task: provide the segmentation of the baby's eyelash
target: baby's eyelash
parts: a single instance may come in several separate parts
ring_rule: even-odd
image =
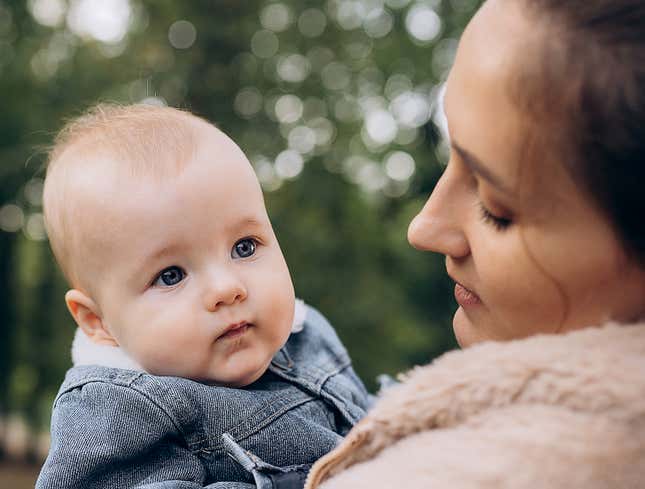
[[[512,223],[511,219],[507,218],[503,218],[495,215],[490,212],[483,204],[484,203],[479,202],[479,206],[481,214],[482,220],[487,223],[495,227],[499,231],[503,231],[507,229]]]
[[[148,287],[172,287],[176,285],[180,282],[184,280],[187,274],[185,270],[178,266],[173,265],[163,269],[157,273],[150,283]],[[166,282],[169,281],[174,282],[171,284]]]

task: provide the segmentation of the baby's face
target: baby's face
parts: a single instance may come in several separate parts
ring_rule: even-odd
[[[195,155],[178,176],[170,178],[121,178],[117,184],[109,178],[96,185],[108,207],[97,208],[93,232],[101,236],[102,246],[95,263],[103,270],[96,278],[96,298],[104,325],[124,350],[150,373],[185,377],[205,382],[238,387],[254,382],[266,369],[272,358],[289,337],[294,311],[294,292],[288,269],[266,213],[261,190],[251,167],[243,154],[230,140],[213,128],[207,128],[199,139]]]

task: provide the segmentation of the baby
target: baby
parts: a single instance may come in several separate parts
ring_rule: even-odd
[[[51,450],[37,482],[37,488],[281,488],[301,487],[310,465],[333,447],[365,413],[371,398],[353,371],[347,352],[326,320],[315,310],[295,300],[291,277],[266,212],[262,192],[250,163],[232,140],[203,119],[176,109],[138,105],[130,106],[100,106],[70,124],[60,133],[50,157],[44,192],[44,208],[51,247],[71,287],[64,299],[78,326],[73,353],[74,365],[67,373],[53,406]]]

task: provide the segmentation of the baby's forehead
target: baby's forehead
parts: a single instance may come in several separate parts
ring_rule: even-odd
[[[179,253],[228,242],[234,237],[270,232],[271,227],[261,195],[252,186],[251,177],[242,179],[242,183],[230,182],[228,178],[222,178],[217,165],[203,165],[214,166],[214,171],[202,173],[197,165],[188,165],[186,172],[177,178],[152,179],[144,176],[125,181],[117,175],[94,180],[82,190],[78,190],[74,205],[67,212],[75,223],[72,241],[74,267],[83,269],[85,277],[101,281],[113,278],[114,267],[123,261],[129,263],[140,263],[156,249],[169,249]]]
[[[99,190],[115,195],[132,190],[132,186],[154,182],[165,183],[178,177],[191,162],[198,160],[200,164],[217,166],[223,170],[248,172],[250,165],[242,152],[230,138],[214,126],[198,118],[189,115],[167,121],[153,120],[135,128],[128,126],[114,128],[107,124],[102,131],[96,130],[70,141],[63,150],[56,155],[49,167],[46,182],[46,193],[52,194],[63,190],[71,204],[75,197],[87,197],[88,189],[91,196],[99,197]],[[48,207],[55,207],[56,199],[49,199]]]
[[[215,164],[221,155],[228,156],[225,161],[247,161],[239,148],[224,134],[206,121],[188,113],[166,108],[148,108],[132,107],[99,109],[73,122],[62,131],[51,154],[45,184],[44,207],[50,243],[68,278],[75,275],[73,262],[80,256],[79,249],[101,249],[101,229],[110,219],[110,206],[128,192],[136,192],[137,183],[167,183],[181,174],[185,167],[199,155],[206,155],[203,160]],[[85,246],[95,241],[97,246]]]
[[[228,187],[235,181],[248,198],[255,194],[258,202],[263,204],[262,193],[255,172],[243,153],[231,139],[213,126],[206,124],[199,124],[191,128],[190,136],[180,141],[164,141],[156,147],[142,147],[84,144],[72,149],[68,157],[71,161],[67,162],[68,169],[60,176],[71,212],[75,207],[85,214],[97,214],[100,222],[102,214],[107,218],[113,208],[119,208],[121,212],[127,212],[128,202],[138,206],[139,197],[145,195],[158,204],[170,201],[178,184],[187,178],[193,178],[190,195],[175,201],[176,206],[181,206],[187,198],[209,200],[216,185]],[[222,208],[220,212],[227,214],[230,209]],[[197,178],[188,176],[198,174]]]
[[[61,209],[62,213],[71,212],[78,221],[81,214],[92,217],[85,219],[87,226],[93,226],[110,217],[116,209],[124,213],[132,206],[138,206],[144,197],[153,202],[150,210],[172,203],[176,207],[183,207],[187,200],[210,200],[214,187],[214,182],[228,186],[234,181],[239,182],[241,191],[249,198],[253,195],[259,198],[248,201],[257,201],[263,205],[262,193],[253,168],[239,148],[225,135],[213,127],[208,127],[194,133],[190,146],[164,145],[156,150],[147,150],[144,155],[126,151],[120,152],[98,147],[79,148],[76,155],[68,155],[75,160],[61,178],[68,209]],[[181,181],[198,172],[201,178],[194,178],[189,196],[178,197],[174,191]],[[220,213],[228,215],[230,208],[221,208]]]

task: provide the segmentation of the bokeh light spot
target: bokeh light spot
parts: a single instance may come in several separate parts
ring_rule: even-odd
[[[406,28],[409,34],[416,40],[422,43],[428,43],[434,40],[441,32],[441,20],[437,13],[429,6],[420,4],[411,7],[406,16],[405,21]]]
[[[454,61],[458,45],[458,40],[453,38],[447,38],[439,41],[433,50],[432,63],[432,67],[435,74],[440,78],[444,78],[444,76],[450,69]]]
[[[433,105],[432,118],[434,123],[439,130],[443,140],[449,143],[450,137],[448,128],[448,124],[444,109],[444,101],[446,88],[446,84],[444,83],[436,89],[435,101]]]
[[[194,25],[190,22],[186,20],[178,20],[169,27],[168,36],[169,41],[172,46],[177,49],[187,49],[191,47],[196,40],[197,35],[197,31]]]
[[[34,206],[40,206],[42,202],[44,181],[40,178],[33,178],[25,185],[24,189],[24,193],[25,197],[30,204]]]
[[[286,5],[282,3],[274,3],[266,6],[262,11],[260,15],[260,22],[264,28],[276,32],[282,32],[288,28],[292,21],[292,14],[290,8]]]
[[[42,213],[37,212],[30,215],[27,220],[25,225],[24,230],[28,238],[37,241],[41,241],[47,238],[45,227],[44,220]]]
[[[251,50],[257,57],[266,59],[275,55],[278,51],[279,43],[277,36],[272,32],[268,30],[260,30],[254,34],[251,40]]]
[[[411,155],[402,151],[396,151],[389,154],[385,159],[385,170],[388,177],[394,180],[401,181],[406,181],[414,174],[415,168],[415,162]]]
[[[253,165],[259,180],[264,190],[269,192],[277,190],[282,185],[282,179],[277,174],[274,166],[269,159],[261,155],[252,158]]]
[[[419,127],[427,122],[430,117],[430,104],[426,96],[415,92],[410,91],[399,94],[392,102],[390,108],[396,119],[401,124],[410,127]]]
[[[129,0],[72,0],[67,16],[67,24],[70,30],[81,37],[94,39],[106,43],[118,43],[125,37],[132,15],[132,10]]]
[[[236,96],[234,102],[234,108],[237,113],[243,117],[247,118],[255,115],[262,109],[263,101],[263,97],[257,88],[253,87],[247,87],[240,90]]]
[[[396,198],[401,197],[408,191],[409,187],[409,180],[404,181],[388,180],[386,184],[382,190],[383,194],[388,197],[392,198]]]
[[[7,232],[16,232],[22,228],[24,221],[24,213],[21,207],[14,204],[8,204],[0,207],[0,229]]]
[[[316,145],[320,146],[324,146],[330,144],[333,140],[335,136],[335,126],[327,119],[323,117],[319,117],[311,120],[308,125],[314,132],[316,141]]]
[[[373,142],[382,145],[388,144],[393,141],[397,133],[397,124],[391,113],[386,110],[375,110],[367,113],[365,121],[365,130]]]
[[[361,1],[355,0],[341,0],[336,13],[336,20],[341,27],[346,30],[351,30],[359,28],[361,26],[367,12],[365,6]]]
[[[275,104],[275,114],[278,120],[283,123],[293,123],[300,119],[303,113],[303,103],[296,95],[287,94],[278,98]]]
[[[304,167],[304,161],[302,155],[294,150],[290,149],[282,152],[276,157],[275,168],[277,175],[285,179],[292,179],[298,176],[302,171]]]
[[[396,73],[389,77],[385,85],[385,89],[384,89],[386,97],[391,100],[395,98],[402,93],[409,91],[413,88],[412,82],[408,76],[400,73]]]
[[[56,27],[60,25],[64,19],[67,9],[66,4],[61,0],[30,0],[28,4],[29,10],[36,21],[42,25],[50,27]]]
[[[297,151],[302,154],[310,153],[314,148],[316,144],[316,133],[310,128],[306,126],[296,126],[288,133],[288,142],[289,148]]]
[[[370,162],[362,166],[358,172],[356,179],[358,184],[360,185],[362,189],[368,192],[376,192],[382,189],[385,185],[387,181],[381,167],[376,162]]]
[[[393,16],[387,11],[381,8],[377,8],[370,11],[364,21],[364,27],[366,34],[372,38],[381,38],[389,34],[392,29],[394,22]]]
[[[298,20],[298,28],[301,34],[306,37],[312,38],[320,36],[325,30],[327,23],[327,17],[321,10],[313,8],[303,10]]]
[[[292,54],[281,58],[278,62],[277,67],[277,72],[281,79],[288,82],[297,83],[302,82],[308,75],[310,71],[310,64],[307,58],[299,54]]]

